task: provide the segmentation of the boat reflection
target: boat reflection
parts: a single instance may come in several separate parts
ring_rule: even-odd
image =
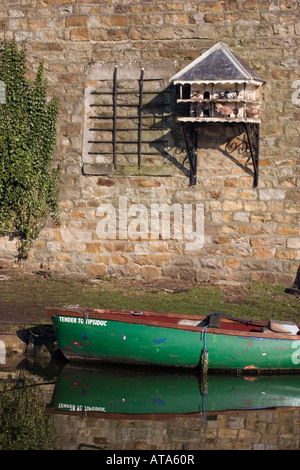
[[[54,412],[90,415],[106,418],[123,418],[164,419],[181,415],[189,415],[197,417],[237,410],[250,410],[286,408],[300,407],[300,375],[291,375],[247,377],[216,375],[207,375],[204,380],[196,374],[132,368],[132,369],[107,366],[95,369],[83,368],[72,365],[66,365],[57,379],[50,407]]]

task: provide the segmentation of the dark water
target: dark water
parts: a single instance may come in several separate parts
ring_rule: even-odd
[[[98,450],[113,451],[115,456],[121,451],[149,451],[154,453],[171,451],[184,452],[202,450],[298,450],[300,446],[300,376],[294,375],[246,377],[218,375],[209,375],[204,379],[192,373],[156,369],[107,366],[95,368],[73,365],[64,361],[32,358],[15,355],[8,359],[0,350],[0,450],[55,450]]]

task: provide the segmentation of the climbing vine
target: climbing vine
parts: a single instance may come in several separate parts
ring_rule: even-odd
[[[35,79],[31,82],[26,76],[26,48],[24,42],[19,48],[14,40],[4,43],[0,58],[0,83],[5,92],[5,100],[0,100],[0,235],[4,236],[15,237],[19,240],[19,259],[26,258],[33,242],[43,227],[47,218],[51,214],[56,220],[58,216],[58,183],[60,172],[60,165],[53,165],[53,157],[56,141],[56,123],[58,111],[58,101],[53,97],[48,103],[46,93],[47,83],[43,76],[43,62],[40,63]]]
[[[55,432],[54,421],[51,416],[46,414],[46,407],[41,388],[37,386],[31,378],[22,371],[17,379],[9,378],[5,380],[0,380],[0,450],[51,450],[55,449]]]

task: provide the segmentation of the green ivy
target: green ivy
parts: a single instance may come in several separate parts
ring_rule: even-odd
[[[46,407],[41,388],[22,370],[19,377],[15,379],[11,378],[4,380],[0,380],[0,450],[22,451],[25,450],[55,450],[55,432],[54,421],[52,417],[46,413]]]
[[[53,166],[53,157],[56,141],[56,123],[58,111],[58,100],[52,98],[48,103],[46,93],[47,83],[43,76],[43,62],[41,62],[34,82],[29,81],[26,75],[26,50],[24,42],[19,49],[13,40],[6,43],[0,56],[0,79],[5,85],[5,103],[0,104],[0,235],[8,236],[12,238],[17,237],[19,241],[19,259],[27,258],[32,244],[45,224],[47,217],[51,214],[56,220],[58,216],[58,183],[60,172],[60,165]]]

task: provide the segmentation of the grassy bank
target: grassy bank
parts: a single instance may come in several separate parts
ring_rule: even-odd
[[[13,317],[14,313],[23,314],[26,322],[26,315],[33,314],[42,316],[45,306],[55,306],[72,305],[108,308],[124,308],[128,309],[164,311],[207,315],[213,311],[244,318],[263,319],[273,318],[298,322],[300,302],[295,296],[285,293],[285,286],[254,283],[241,287],[209,287],[172,281],[150,282],[142,282],[117,279],[105,279],[93,280],[74,277],[23,275],[3,278],[0,283],[1,312],[5,312]]]

